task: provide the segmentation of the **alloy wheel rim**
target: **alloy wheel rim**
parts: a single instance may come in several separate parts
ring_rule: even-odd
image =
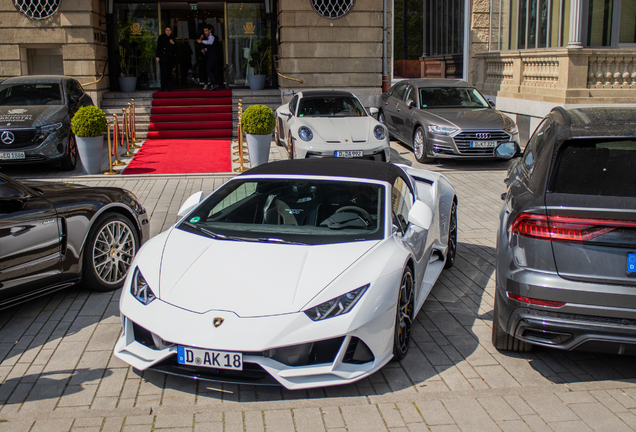
[[[410,344],[410,340],[412,324],[413,304],[413,281],[411,272],[406,272],[403,277],[400,288],[400,292],[398,302],[398,323],[397,336],[398,348],[402,354],[407,352]]]
[[[77,158],[77,148],[74,136],[70,139],[72,140],[69,146],[69,157],[71,161],[73,166],[75,166]]]
[[[288,159],[293,159],[293,149],[291,133],[288,140],[288,147],[287,145],[288,155]]]
[[[417,158],[421,158],[423,153],[423,135],[421,129],[418,129],[415,134],[414,141],[414,152]]]
[[[135,249],[135,241],[134,236],[129,226],[120,221],[112,221],[107,224],[101,229],[96,238],[93,248],[93,264],[96,274],[101,281],[108,284],[116,284],[122,281],[125,277],[134,257]]]
[[[454,259],[456,253],[457,243],[457,220],[456,205],[453,203],[451,211],[450,225],[449,230],[449,249],[448,256]]]

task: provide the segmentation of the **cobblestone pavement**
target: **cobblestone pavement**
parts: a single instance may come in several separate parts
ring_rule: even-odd
[[[500,162],[473,164],[446,163],[431,167],[444,173],[456,187],[459,198],[459,243],[457,263],[453,269],[444,271],[416,320],[411,351],[402,362],[392,362],[372,376],[352,385],[291,392],[279,387],[261,387],[203,382],[149,372],[139,373],[111,354],[121,326],[118,314],[119,293],[96,293],[73,288],[0,312],[0,431],[83,431],[226,431],[372,432],[377,431],[613,431],[636,430],[636,363],[635,358],[587,353],[565,353],[545,348],[522,354],[495,351],[490,342],[494,285],[495,234],[506,165]],[[153,236],[175,223],[178,207],[191,193],[200,190],[210,193],[229,177],[192,175],[119,178],[74,177],[72,181],[92,185],[113,185],[127,187],[139,197],[151,216],[151,232]],[[394,146],[394,160],[415,164],[406,149]]]

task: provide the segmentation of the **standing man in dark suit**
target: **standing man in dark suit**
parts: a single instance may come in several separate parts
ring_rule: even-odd
[[[171,83],[171,75],[173,67],[173,62],[175,50],[175,42],[171,35],[172,35],[172,30],[170,26],[166,26],[164,30],[164,34],[160,35],[157,42],[156,55],[156,61],[160,64],[161,86],[161,90],[166,92],[170,91]]]
[[[205,45],[206,61],[206,65],[207,77],[209,86],[209,90],[217,90],[223,81],[222,72],[222,52],[219,40],[215,37],[213,27],[207,24],[204,28],[204,34],[196,41]],[[204,89],[208,88],[207,84]]]

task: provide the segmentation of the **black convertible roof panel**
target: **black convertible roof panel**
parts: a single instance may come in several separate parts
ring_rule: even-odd
[[[334,159],[311,159],[286,160],[274,162],[258,166],[247,171],[243,175],[298,175],[331,176],[346,177],[384,181],[391,183],[398,177],[401,177],[408,182],[408,178],[404,172],[398,167],[389,163],[361,160],[332,158]]]
[[[347,91],[329,90],[309,90],[307,91],[302,91],[302,96],[305,97],[343,97],[352,96],[352,93]]]

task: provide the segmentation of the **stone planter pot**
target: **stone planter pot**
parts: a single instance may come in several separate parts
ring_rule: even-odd
[[[265,85],[266,76],[264,75],[249,75],[248,78],[249,86],[251,90],[260,90],[264,89]]]
[[[134,92],[136,88],[137,77],[119,77],[119,82],[120,88],[122,92]]]
[[[247,143],[250,161],[252,168],[268,162],[272,137],[271,133],[266,135],[258,135],[246,134]]]
[[[101,164],[103,149],[103,135],[96,137],[76,137],[77,148],[80,158],[84,174],[101,174]]]

